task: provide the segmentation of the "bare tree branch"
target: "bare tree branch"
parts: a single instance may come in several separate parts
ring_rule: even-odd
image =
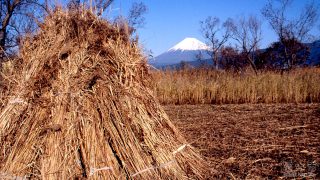
[[[0,60],[3,60],[5,53],[5,51],[9,51],[12,47],[16,47],[19,41],[17,39],[22,35],[26,33],[32,33],[36,29],[37,25],[37,19],[41,18],[41,17],[46,11],[45,6],[37,0],[2,0],[0,3]]]
[[[203,36],[207,41],[208,46],[209,44],[210,49],[208,52],[210,56],[211,56],[216,69],[218,69],[219,64],[218,63],[218,55],[219,51],[223,45],[227,42],[230,36],[230,27],[231,23],[229,19],[221,25],[220,24],[220,19],[216,17],[208,16],[204,21],[200,21],[200,30]],[[221,35],[221,37],[220,38],[217,36]]]
[[[286,14],[287,10],[291,4],[293,0],[283,0],[273,1],[269,0],[268,2],[262,10],[262,14],[269,22],[272,28],[276,33],[278,35],[279,41],[282,45],[284,47],[282,52],[284,55],[285,65],[290,69],[293,64],[294,58],[298,52],[294,47],[301,47],[296,45],[297,43],[301,44],[302,41],[306,41],[311,35],[310,34],[311,29],[314,27],[318,17],[318,13],[317,11],[318,7],[313,1],[310,3],[305,5],[304,9],[300,13],[300,15],[295,18],[289,18]]]
[[[244,18],[240,18],[239,20],[233,21],[232,20],[231,31],[232,32],[231,36],[239,45],[241,49],[241,52],[245,57],[247,61],[251,66],[255,73],[257,74],[257,69],[255,65],[255,57],[254,53],[258,50],[259,46],[259,42],[261,41],[261,21],[260,21],[254,16],[250,16],[248,19]]]
[[[129,11],[128,18],[127,16],[129,26],[133,28],[134,29],[140,28],[144,26],[145,24],[145,17],[143,15],[147,12],[147,8],[145,4],[141,2],[137,3],[138,2],[134,2],[132,5],[131,9]]]

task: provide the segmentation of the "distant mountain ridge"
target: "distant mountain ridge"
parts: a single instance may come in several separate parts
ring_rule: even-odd
[[[212,60],[208,53],[210,49],[206,44],[202,42],[195,38],[186,38],[165,52],[157,56],[150,60],[149,59],[149,64],[157,68],[174,67],[179,67],[181,64],[181,62],[185,62],[190,65],[196,67],[201,66],[202,63],[207,64],[212,64]],[[306,64],[313,66],[320,65],[320,39],[311,43],[306,43],[304,44],[310,48],[310,58],[307,60]]]
[[[306,44],[310,49],[310,58],[306,63],[309,65],[320,65],[320,40],[316,40],[318,41],[315,41],[311,43]]]

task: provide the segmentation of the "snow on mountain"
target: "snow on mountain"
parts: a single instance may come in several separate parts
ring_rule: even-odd
[[[150,64],[156,67],[163,67],[171,65],[178,64],[183,61],[186,62],[196,61],[200,59],[201,60],[209,59],[210,57],[208,53],[206,52],[210,49],[204,43],[200,41],[195,38],[186,38],[171,48],[167,51],[157,56],[153,59],[149,61]]]
[[[173,47],[168,50],[169,51],[175,51],[179,50],[183,51],[192,50],[208,50],[208,46],[202,42],[195,38],[186,38],[180,42]]]

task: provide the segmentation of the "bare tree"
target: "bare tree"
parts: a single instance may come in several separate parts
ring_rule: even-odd
[[[142,28],[145,24],[145,19],[143,15],[147,12],[147,8],[145,4],[141,2],[140,3],[134,2],[129,10],[127,17],[125,17],[121,15],[115,18],[114,23],[122,30],[130,36],[137,39],[135,40],[137,40],[138,36],[134,36],[138,28]]]
[[[80,6],[80,0],[69,0],[69,2],[67,4],[68,9],[75,10],[77,10]]]
[[[24,34],[33,32],[37,29],[37,25],[36,21],[40,19],[43,15],[46,9],[46,5],[41,3],[36,0],[1,0],[0,3],[0,60],[4,59],[6,53],[9,53],[13,48],[17,46],[19,42],[19,38]]]
[[[133,28],[133,32],[134,31],[139,28],[142,28],[145,24],[145,17],[143,15],[147,12],[147,8],[145,4],[141,2],[134,2],[132,5],[131,9],[129,11],[128,18],[127,16],[129,26]]]
[[[203,36],[207,41],[207,43],[210,48],[208,52],[211,57],[212,57],[213,63],[216,69],[218,69],[218,55],[219,51],[223,45],[224,44],[226,43],[230,36],[230,27],[231,23],[229,19],[221,25],[220,23],[220,19],[216,17],[208,16],[204,21],[200,21],[200,30]]]
[[[255,53],[258,49],[259,47],[259,43],[261,40],[261,21],[259,21],[255,16],[251,16],[247,19],[243,17],[236,21],[232,22],[231,30],[232,34],[231,36],[238,44],[240,48],[241,53],[246,59],[246,60],[250,65],[256,74],[257,74],[257,69],[255,63]]]
[[[286,66],[290,69],[294,63],[297,52],[294,48],[297,44],[291,42],[297,42],[299,43],[306,40],[310,37],[310,31],[314,26],[316,22],[318,16],[317,7],[315,2],[307,3],[304,8],[300,13],[300,15],[295,18],[290,18],[286,13],[292,2],[292,0],[283,0],[273,1],[269,0],[268,2],[262,10],[263,15],[269,22],[272,28],[278,36],[279,41],[284,48],[283,52]]]
[[[114,0],[96,0],[96,8],[98,11],[98,15],[101,15],[105,10],[107,8],[112,4]]]
[[[105,11],[114,1],[115,0],[81,0],[68,0],[67,3],[67,7],[71,10],[79,11],[80,13],[81,7],[82,6],[87,6],[90,10],[93,13],[99,16],[101,16]]]
[[[284,47],[281,42],[274,42],[267,48],[263,51],[257,52],[258,56],[256,60],[257,60],[255,64],[260,69],[264,68],[265,69],[274,70],[282,72],[290,70],[287,68],[283,68],[285,64],[284,63],[284,58],[285,60],[284,53]],[[295,63],[298,64],[302,64],[308,59],[306,58],[310,56],[310,51],[308,47],[309,46],[304,45],[304,44],[297,41],[292,40],[285,43],[288,45],[290,45],[290,49],[289,47],[288,50],[293,49],[299,53],[294,54],[295,56]],[[288,51],[290,55],[290,53],[292,52]]]

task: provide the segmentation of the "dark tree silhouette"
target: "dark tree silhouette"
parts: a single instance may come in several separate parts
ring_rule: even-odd
[[[280,42],[275,42],[263,52],[259,53],[259,55],[256,63],[259,69],[263,69],[262,68],[266,69],[279,70],[283,71],[288,69],[284,68],[282,68],[286,66],[286,58],[284,53],[278,53],[280,52],[284,52],[285,50],[285,46]],[[285,42],[285,44],[292,48],[287,48],[287,53],[292,55],[291,60],[292,58],[292,66],[299,65],[301,65],[306,61],[310,54],[310,51],[308,47],[301,43],[292,39]],[[292,49],[295,52],[291,52]]]
[[[0,3],[0,60],[4,60],[6,54],[10,54],[19,43],[20,37],[25,34],[34,32],[37,28],[37,21],[39,21],[47,9],[46,1],[43,3],[41,3],[37,0],[1,0]]]
[[[281,43],[282,49],[279,53],[281,53],[284,58],[283,67],[281,68],[286,68],[291,69],[294,64],[296,60],[297,53],[299,53],[299,48],[297,49],[295,48],[300,46],[295,43],[300,43],[307,40],[311,37],[310,32],[315,25],[318,15],[317,8],[319,7],[313,2],[307,3],[299,14],[296,18],[289,17],[286,13],[292,2],[292,0],[283,0],[273,1],[269,0],[268,2],[262,10],[262,14],[268,21],[272,28],[278,36],[279,42]]]
[[[246,63],[241,56],[238,51],[238,50],[230,46],[226,46],[221,48],[221,61],[225,69],[231,71],[229,70],[236,72],[240,72],[246,64]]]

